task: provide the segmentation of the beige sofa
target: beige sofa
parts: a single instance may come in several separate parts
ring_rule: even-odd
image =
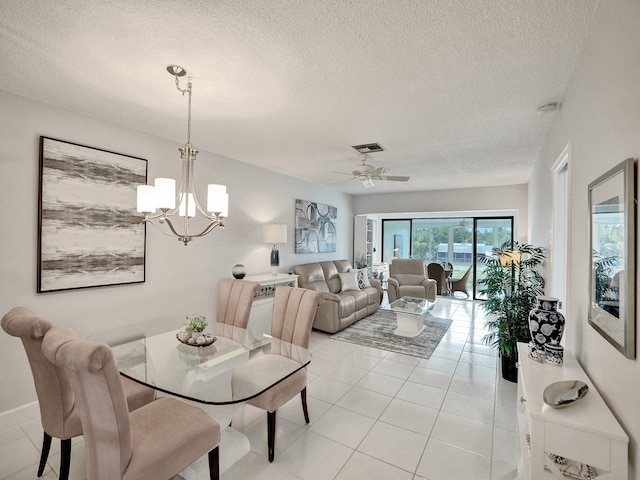
[[[347,260],[337,260],[304,264],[294,267],[294,273],[299,275],[298,281],[300,287],[318,291],[323,294],[324,301],[318,308],[314,322],[313,328],[330,333],[334,333],[377,311],[381,301],[381,289],[380,282],[376,279],[369,279],[370,285],[359,289],[353,289],[349,285],[351,275],[345,275],[355,271]]]

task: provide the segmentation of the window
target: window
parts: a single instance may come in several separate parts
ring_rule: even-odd
[[[483,255],[513,238],[513,217],[451,217],[441,218],[382,219],[382,262],[390,262],[392,258],[420,258],[427,264],[433,262],[447,262],[453,265],[453,278],[461,278],[471,265],[475,270],[469,280],[474,286],[467,291],[474,291],[474,298],[477,298],[477,280],[480,276],[484,264],[473,261],[479,255]]]

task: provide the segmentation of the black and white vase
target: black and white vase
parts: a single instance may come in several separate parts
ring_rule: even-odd
[[[538,303],[537,307],[531,310],[529,314],[529,326],[533,348],[531,353],[533,358],[537,358],[538,354],[544,354],[544,345],[559,345],[563,334],[565,323],[565,317],[557,310],[559,302],[558,298],[542,296],[537,296]]]

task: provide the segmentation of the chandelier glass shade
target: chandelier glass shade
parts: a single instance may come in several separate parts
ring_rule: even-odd
[[[224,228],[222,221],[228,215],[228,196],[225,185],[213,184],[208,184],[206,211],[201,205],[196,194],[194,180],[194,164],[198,151],[192,145],[190,141],[192,83],[189,77],[186,89],[180,88],[179,77],[186,75],[186,70],[176,65],[171,65],[166,68],[175,78],[176,87],[183,95],[188,94],[188,112],[187,141],[184,146],[179,148],[182,165],[181,180],[176,193],[176,181],[171,178],[156,178],[153,185],[142,185],[137,187],[137,211],[144,214],[143,222],[151,224],[164,234],[175,237],[186,246],[193,238],[205,236],[218,226]],[[198,211],[208,222],[203,229],[193,234],[190,228],[190,219],[195,217]]]

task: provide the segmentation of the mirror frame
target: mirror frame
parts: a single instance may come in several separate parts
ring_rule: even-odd
[[[590,258],[588,323],[627,358],[635,358],[636,353],[635,336],[635,249],[636,200],[635,195],[636,176],[635,171],[635,159],[629,158],[614,167],[589,184],[588,189],[589,221],[589,230],[588,234]],[[619,262],[619,256],[602,257],[600,253],[594,249],[594,234],[603,223],[601,213],[618,214],[618,219],[610,225],[622,225],[622,246],[618,248],[623,262]],[[617,285],[610,284],[604,288],[613,296],[605,297],[614,300],[603,300],[602,293],[598,294],[598,273],[610,267],[619,267]],[[603,212],[597,212],[598,206],[602,210],[610,210]],[[607,275],[612,280],[616,277]],[[599,290],[603,292],[601,284]]]

